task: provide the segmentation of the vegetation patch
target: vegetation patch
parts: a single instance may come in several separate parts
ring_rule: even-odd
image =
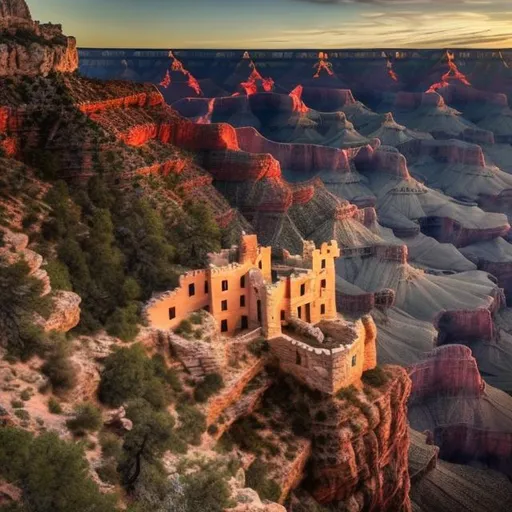
[[[368,370],[362,374],[362,381],[369,386],[374,387],[381,387],[389,381],[389,378],[384,369],[380,366],[376,366],[374,369]]]
[[[268,478],[268,474],[270,473],[268,465],[264,463],[261,459],[256,459],[246,472],[246,485],[251,488],[257,491],[261,499],[264,499],[272,501],[278,501],[281,495],[281,489],[278,483],[274,480]]]
[[[214,395],[224,387],[223,379],[221,375],[217,373],[213,373],[206,376],[204,380],[199,383],[194,390],[194,398],[197,402],[202,403],[206,402],[210,397]]]

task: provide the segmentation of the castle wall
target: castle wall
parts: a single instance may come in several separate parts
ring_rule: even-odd
[[[332,349],[313,347],[307,344],[293,339],[285,335],[268,341],[273,355],[277,357],[280,367],[283,371],[292,375],[300,381],[312,388],[334,395],[338,390],[352,384],[359,387],[363,371],[375,366],[373,362],[375,357],[374,350],[370,348],[372,344],[371,337],[366,343],[367,331],[360,320],[354,325],[358,336],[350,345],[344,345],[338,348]],[[373,337],[373,346],[375,342]]]
[[[182,320],[186,318],[191,313],[201,309],[210,304],[210,297],[209,293],[205,293],[205,284],[209,279],[206,269],[186,273],[180,277],[179,285],[176,289],[161,296],[150,303],[147,308],[146,312],[148,320],[151,326],[155,328],[164,330],[176,328]],[[194,296],[189,296],[189,285],[193,285],[195,290]],[[175,317],[171,318],[170,309],[175,307]]]
[[[255,235],[245,235],[240,250],[240,262],[207,269],[188,272],[180,277],[180,284],[176,289],[160,296],[147,305],[147,318],[153,327],[164,330],[175,328],[193,312],[205,308],[212,314],[216,321],[218,330],[229,337],[242,328],[254,329],[265,321],[265,304],[264,281],[271,281],[271,249],[259,247]]]

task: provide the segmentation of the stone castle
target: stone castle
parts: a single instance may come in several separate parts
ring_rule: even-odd
[[[239,246],[210,255],[210,268],[185,273],[180,278],[178,288],[153,298],[147,306],[146,313],[150,326],[162,330],[176,329],[192,312],[205,309],[212,315],[219,331],[226,336],[232,337],[259,329],[269,344],[272,354],[277,357],[281,368],[309,386],[331,394],[346,386],[359,384],[362,373],[376,366],[375,327],[370,318],[364,318],[353,323],[345,321],[337,315],[335,284],[335,259],[341,255],[336,241],[325,243],[318,249],[313,242],[304,242],[303,255],[292,256],[285,250],[279,259],[272,258],[272,248],[259,246],[256,235],[243,235]]]

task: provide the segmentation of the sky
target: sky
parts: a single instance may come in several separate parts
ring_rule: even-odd
[[[62,23],[65,34],[76,36],[80,47],[181,49],[185,48],[288,49],[371,48],[442,48],[446,47],[491,48],[512,48],[512,0],[27,0],[34,19]]]

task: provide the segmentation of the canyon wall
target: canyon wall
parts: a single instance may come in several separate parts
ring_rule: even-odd
[[[310,403],[310,413],[312,420],[313,446],[310,489],[316,500],[322,504],[341,503],[350,511],[387,512],[410,511],[409,490],[408,456],[409,440],[406,403],[411,389],[411,383],[404,369],[394,366],[386,368],[387,382],[379,388],[367,387],[360,393],[348,389],[337,398]]]
[[[436,349],[426,356],[425,360],[411,368],[412,391],[409,407],[409,418],[412,428],[424,432],[428,431],[433,441],[440,449],[440,456],[445,460],[465,464],[475,461],[512,476],[512,399],[509,395],[486,384],[480,375],[477,364],[469,348],[458,345],[446,345]]]

